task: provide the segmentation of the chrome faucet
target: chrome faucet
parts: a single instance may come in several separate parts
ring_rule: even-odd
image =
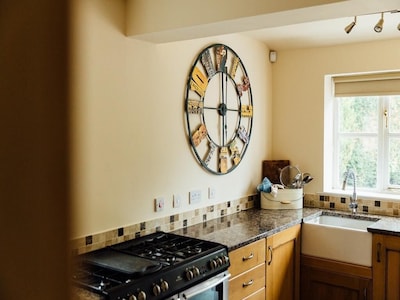
[[[355,172],[351,169],[348,169],[344,174],[345,177],[343,183],[342,189],[345,190],[345,189],[348,177],[349,178],[353,180],[353,193],[351,197],[350,195],[350,202],[349,207],[351,210],[352,214],[356,214],[358,205],[357,203],[356,184],[356,176]]]

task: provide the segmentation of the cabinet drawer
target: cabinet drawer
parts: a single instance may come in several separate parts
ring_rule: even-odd
[[[250,295],[243,299],[244,300],[265,300],[266,298],[265,288],[262,288],[262,289]]]
[[[248,296],[252,294],[265,287],[265,263],[264,263],[236,277],[232,278],[229,282],[229,299],[233,300],[238,299],[243,299]]]
[[[245,246],[230,252],[229,254],[231,266],[230,265],[229,271],[232,277],[233,277],[260,264],[261,263],[265,262],[265,239],[260,239],[262,240],[257,241]]]

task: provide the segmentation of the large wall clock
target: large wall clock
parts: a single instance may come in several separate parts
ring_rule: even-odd
[[[250,81],[243,63],[235,51],[223,44],[214,44],[203,49],[196,59],[190,71],[187,83],[185,100],[188,135],[191,147],[196,158],[203,168],[212,173],[219,175],[226,174],[234,170],[240,163],[248,147],[252,130],[253,116],[253,102]]]

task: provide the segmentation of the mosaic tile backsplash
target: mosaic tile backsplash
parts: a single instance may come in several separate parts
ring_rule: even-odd
[[[358,207],[357,212],[370,214],[387,216],[394,217],[399,217],[400,202],[396,201],[384,200],[386,201],[378,200],[366,199],[358,198],[357,201]],[[349,203],[350,199],[349,197],[345,197],[325,196],[317,194],[306,194],[304,198],[304,206],[318,208],[329,209],[341,211],[345,211],[349,212]]]
[[[168,232],[183,228],[235,213],[244,210],[260,207],[260,202],[259,195],[255,194],[240,199],[196,209],[195,210],[172,215],[115,229],[109,231],[71,240],[71,245],[73,254],[80,254],[84,253],[152,233],[156,231],[163,231]],[[305,194],[304,199],[304,207],[308,207],[337,210],[340,211],[349,211],[349,197],[344,197],[324,196],[317,194]],[[358,198],[358,213],[363,213],[399,217],[399,212],[400,202],[396,201],[387,201],[367,200]]]
[[[221,217],[252,208],[259,207],[259,195],[251,195],[240,199],[193,210],[156,219],[149,221],[139,223],[84,237],[75,239],[71,241],[71,247],[74,254],[80,254],[84,253],[135,238],[158,231],[163,231],[168,232]]]

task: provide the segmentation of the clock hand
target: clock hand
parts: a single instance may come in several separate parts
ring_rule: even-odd
[[[227,68],[225,65],[225,73],[224,71],[225,77],[225,95],[224,100],[226,110],[227,108],[227,87],[228,81]],[[227,120],[226,113],[225,111],[224,118],[224,141],[228,141],[227,140]],[[225,142],[224,143],[225,146]]]
[[[228,108],[222,104],[217,107],[213,107],[205,106],[202,108],[205,110],[217,110],[218,112],[221,116],[225,114],[229,111],[232,112],[238,112],[241,110],[239,109],[232,109]]]
[[[222,145],[225,145],[225,125],[226,127],[225,120],[225,111],[226,107],[225,100],[225,86],[224,77],[224,73],[222,70],[221,75],[221,102],[220,106],[219,113],[222,117],[222,133],[221,131],[222,139]]]

